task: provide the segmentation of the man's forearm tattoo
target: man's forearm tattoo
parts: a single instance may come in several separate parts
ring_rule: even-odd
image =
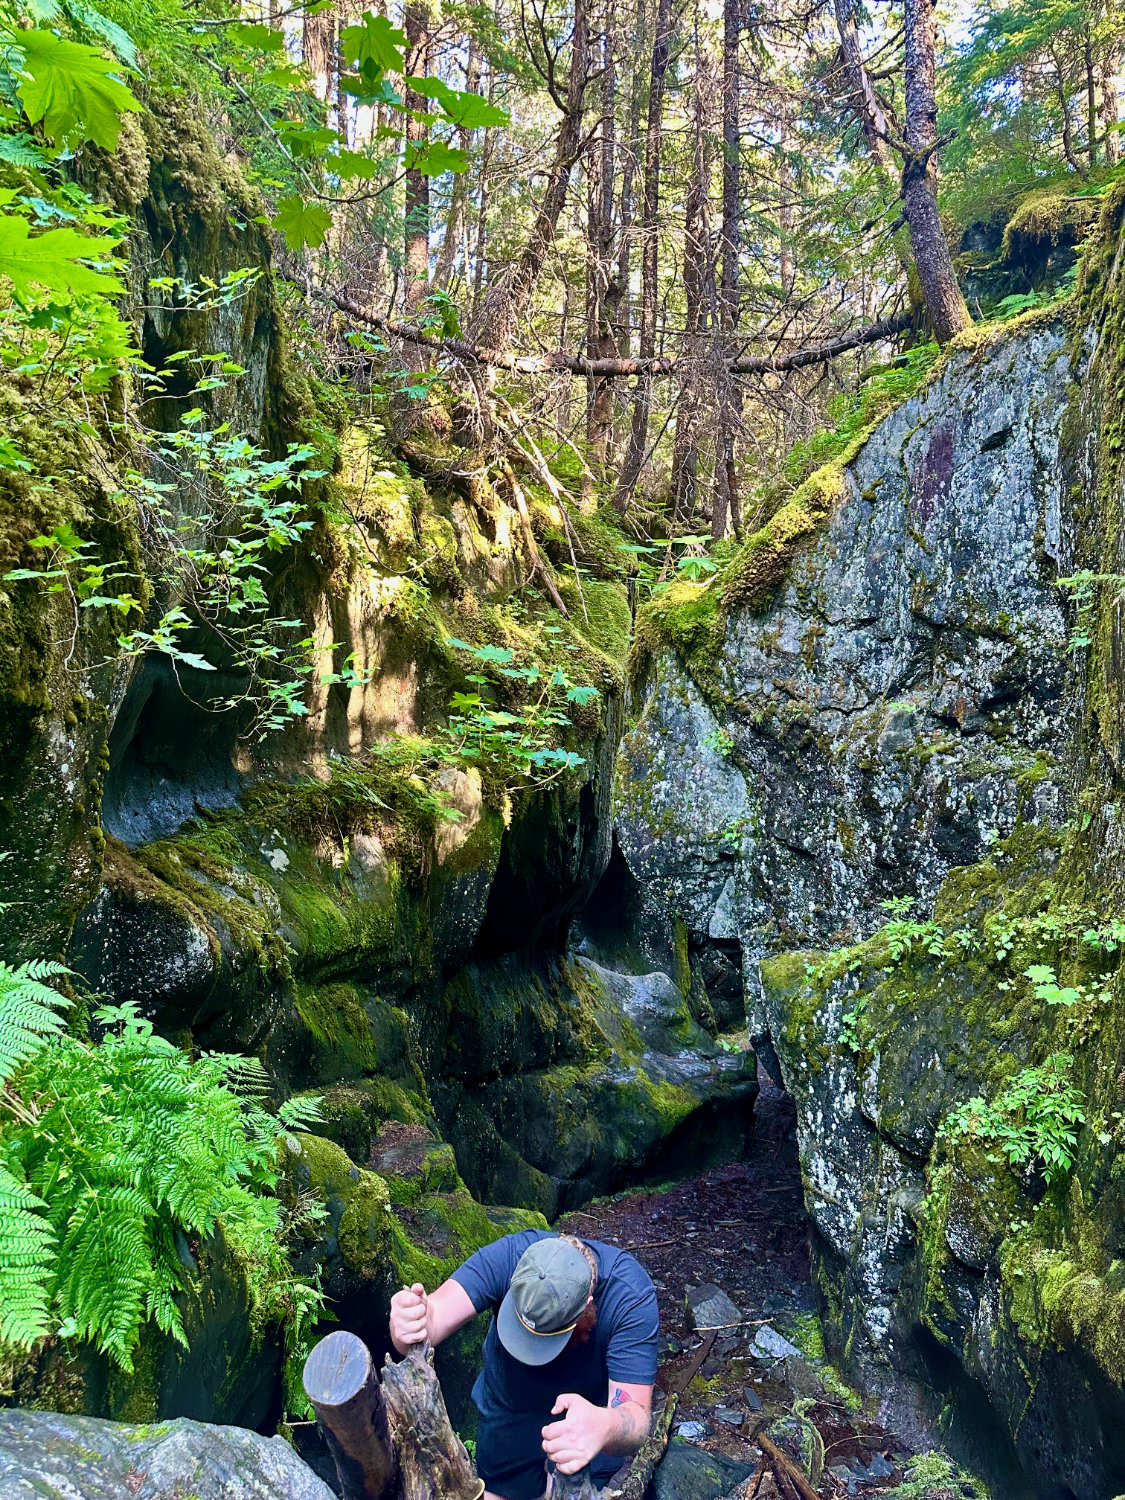
[[[620,1441],[629,1445],[639,1444],[647,1432],[648,1421],[644,1412],[631,1404],[633,1399],[627,1391],[617,1388],[610,1402],[610,1407],[618,1412]]]

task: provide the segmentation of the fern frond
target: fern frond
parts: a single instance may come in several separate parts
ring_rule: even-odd
[[[50,1225],[37,1211],[45,1207],[43,1201],[5,1167],[0,1164],[0,1342],[28,1349],[49,1330],[49,1282],[55,1261],[55,1238]]]
[[[46,980],[64,975],[69,972],[60,964],[33,960],[16,968],[0,963],[0,1083],[6,1082],[18,1068],[38,1051],[48,1038],[64,1031],[65,1022],[59,1011],[68,1007],[70,1002],[47,984]]]

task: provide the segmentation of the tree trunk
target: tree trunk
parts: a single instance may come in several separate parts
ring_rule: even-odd
[[[483,139],[479,177],[479,199],[473,258],[471,313],[471,326],[476,326],[482,301],[487,242],[487,218],[489,199],[489,174],[495,138],[495,129],[486,126]],[[489,66],[488,100],[491,104],[494,99],[496,74],[494,69]]]
[[[335,79],[338,73],[337,59],[338,49],[338,19],[335,5],[313,14],[304,15],[302,25],[302,47],[304,62],[311,75],[313,91],[322,102],[330,102],[335,90]]]
[[[355,1335],[339,1330],[320,1340],[305,1362],[304,1387],[324,1432],[334,1459],[343,1500],[429,1500],[478,1500],[483,1491],[465,1447],[452,1429],[429,1347],[416,1346],[397,1363],[388,1355],[379,1382],[367,1347]]]
[[[1121,64],[1121,49],[1119,39],[1115,36],[1106,42],[1100,64],[1101,117],[1104,143],[1103,152],[1105,164],[1110,167],[1117,165],[1121,155],[1121,139],[1119,129],[1119,102],[1117,77]]]
[[[614,358],[618,352],[613,323],[620,292],[613,282],[613,212],[616,166],[616,135],[615,2],[607,0],[601,43],[602,86],[601,95],[602,118],[597,146],[590,153],[587,182],[587,348],[593,358]],[[613,385],[607,380],[592,376],[587,383],[587,439],[588,461],[593,471],[604,480],[614,409]]]
[[[1090,25],[1088,20],[1083,29],[1083,59],[1085,75],[1087,111],[1087,150],[1089,169],[1094,169],[1097,164],[1097,96],[1093,41]]]
[[[624,358],[632,353],[631,260],[634,227],[636,167],[640,151],[640,123],[643,92],[641,58],[644,48],[646,20],[646,0],[637,0],[632,41],[632,64],[628,132],[624,154],[619,212],[620,234],[617,283],[620,290],[620,314],[617,337],[618,348]]]
[[[435,290],[446,291],[449,285],[463,237],[462,228],[467,216],[469,173],[454,174],[450,204],[445,232],[434,277]],[[478,45],[475,37],[470,39],[466,68],[466,90],[474,93],[479,91],[481,65]],[[460,126],[458,133],[458,147],[467,154],[471,150],[473,131]]]
[[[881,182],[898,197],[899,193],[899,177],[888,142],[889,121],[865,65],[854,15],[854,0],[833,0],[843,62],[853,96],[855,109],[863,129],[868,151]],[[910,273],[911,259],[901,231],[893,235],[892,244],[903,273]]]
[[[674,516],[680,520],[689,518],[696,508],[699,460],[699,430],[703,376],[701,336],[707,323],[704,299],[710,248],[707,230],[706,198],[709,169],[706,126],[705,65],[699,42],[699,17],[697,0],[695,77],[691,109],[692,125],[692,159],[686,196],[682,272],[685,301],[685,339],[683,352],[688,362],[687,375],[680,388],[677,404],[672,468]]]
[[[575,13],[571,52],[571,65],[553,161],[544,195],[526,246],[516,263],[488,289],[476,326],[476,337],[481,344],[494,349],[510,348],[518,322],[526,310],[551,246],[566,199],[571,171],[581,152],[583,107],[588,74],[587,0],[575,0]]]
[[[722,106],[723,121],[722,254],[720,309],[724,364],[732,360],[740,308],[739,269],[740,235],[739,213],[740,151],[739,0],[724,0]],[[740,414],[740,395],[734,381],[724,371],[717,386],[718,434],[712,506],[712,535],[718,539],[726,535],[729,526],[739,531],[741,522],[735,446]]]
[[[645,146],[644,192],[642,214],[642,272],[639,356],[642,360],[654,358],[656,344],[659,191],[660,161],[663,126],[664,87],[670,51],[671,0],[659,0],[653,46]],[[624,512],[634,492],[646,453],[651,402],[651,376],[644,372],[637,377],[631,431],[615,501],[618,510]]]
[[[428,293],[430,209],[429,178],[420,171],[408,166],[405,172],[405,204],[404,305],[407,318],[411,317]],[[411,0],[404,10],[404,26],[408,47],[406,60],[408,74],[425,75],[429,70],[431,16],[425,0]],[[422,149],[429,133],[421,121],[407,118],[406,127],[407,151]],[[404,92],[404,103],[408,110],[425,111],[429,108],[426,98],[408,87]]]
[[[937,342],[944,344],[972,323],[956,279],[949,247],[938,212],[936,163],[937,115],[935,72],[936,29],[935,0],[905,0],[905,45],[906,157],[903,169],[903,199],[915,264]]]

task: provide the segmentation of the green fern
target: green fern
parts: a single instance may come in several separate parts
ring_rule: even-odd
[[[54,963],[0,966],[0,1343],[26,1349],[48,1333],[88,1341],[128,1373],[141,1329],[148,1319],[182,1344],[186,1337],[176,1296],[187,1287],[180,1247],[184,1234],[205,1242],[218,1233],[247,1274],[255,1327],[285,1323],[293,1356],[324,1308],[318,1288],[294,1278],[282,1245],[280,1205],[268,1192],[276,1183],[276,1145],[291,1121],[310,1119],[310,1101],[280,1120],[266,1110],[267,1078],[258,1060],[214,1054],[193,1059],[160,1037],[134,1004],[101,1007],[93,1018],[105,1030],[100,1043],[90,1044],[67,1035],[61,1013],[69,1003],[46,983],[67,973]]]
[[[0,962],[0,1084],[7,1082],[17,1068],[41,1047],[45,1038],[63,1031],[65,1022],[58,1012],[70,1003],[45,982],[68,972],[58,963],[31,962],[14,969]]]

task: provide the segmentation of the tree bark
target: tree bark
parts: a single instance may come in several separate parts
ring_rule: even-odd
[[[536,355],[521,355],[509,350],[494,350],[462,340],[442,338],[420,327],[377,314],[342,292],[313,293],[355,321],[378,329],[395,337],[481,366],[524,374],[538,374],[564,370],[584,379],[593,376],[610,378],[633,377],[643,373],[661,377],[674,374],[681,365],[677,358],[662,357],[643,362],[632,358],[593,360],[559,351]],[[906,312],[810,345],[763,355],[739,355],[725,366],[734,375],[778,373],[822,364],[860,346],[888,339],[913,327],[913,314]]]
[[[899,177],[888,142],[891,124],[868,72],[863,56],[854,14],[854,0],[834,0],[834,8],[843,61],[854,100],[854,108],[862,126],[868,151],[880,180],[888,190],[892,190],[896,201],[899,194]],[[892,244],[903,273],[909,273],[912,262],[900,230],[892,236]]]
[[[387,1356],[380,1383],[367,1348],[355,1335],[339,1330],[322,1339],[307,1358],[303,1376],[305,1389],[333,1453],[343,1500],[434,1500],[478,1500],[484,1490],[466,1450],[451,1426],[429,1346],[415,1346],[397,1363]]]
[[[402,1500],[433,1500],[436,1495],[445,1500],[479,1500],[484,1486],[476,1477],[468,1453],[452,1427],[434,1368],[432,1349],[417,1344],[397,1363],[388,1354],[382,1374],[383,1396],[399,1462],[399,1476]]]
[[[1101,59],[1100,76],[1101,115],[1103,134],[1103,152],[1105,164],[1111,167],[1117,165],[1121,155],[1121,139],[1119,129],[1119,102],[1117,77],[1121,64],[1121,49],[1119,40],[1115,36],[1106,43]]]
[[[323,102],[332,104],[338,76],[338,17],[334,5],[316,13],[304,15],[302,23],[302,49],[304,61],[312,77],[313,92]]]
[[[434,276],[434,288],[443,292],[448,289],[463,237],[462,230],[468,211],[468,193],[469,173],[454,174],[450,203],[445,232]],[[466,66],[466,90],[476,93],[479,89],[481,64],[479,48],[475,37],[470,38]],[[458,133],[458,147],[467,154],[471,150],[473,131],[460,126]]]
[[[327,1435],[344,1500],[377,1500],[393,1482],[397,1465],[380,1384],[367,1347],[355,1336],[339,1329],[320,1341],[309,1355],[303,1371],[303,1384],[320,1424]]]
[[[739,106],[740,102],[739,36],[740,28],[739,0],[724,0],[722,105],[723,117],[722,261],[720,302],[724,365],[732,361],[740,307],[739,272],[740,234],[739,213],[740,160]],[[740,395],[729,377],[720,377],[718,392],[718,436],[712,500],[712,533],[716,540],[726,535],[729,527],[740,530],[741,514],[736,455],[736,432],[740,417]]]
[[[642,215],[642,266],[641,311],[638,343],[640,361],[651,361],[655,355],[657,302],[659,189],[661,143],[663,132],[664,89],[670,50],[671,0],[659,0],[652,55],[645,147],[644,193]],[[633,494],[646,453],[651,402],[651,376],[643,368],[636,383],[631,431],[615,500],[615,507],[623,514]]]
[[[427,296],[429,269],[430,194],[428,177],[416,168],[406,167],[405,179],[404,309],[408,319]],[[408,47],[406,60],[408,74],[423,75],[429,72],[431,16],[425,0],[411,0],[404,10],[404,26]],[[420,121],[408,118],[406,124],[407,151],[422,149],[429,133]],[[426,111],[429,106],[425,97],[408,88],[404,92],[404,102],[407,110]]]
[[[483,139],[479,177],[479,199],[473,256],[471,317],[472,326],[476,325],[482,304],[487,242],[487,218],[489,199],[489,174],[496,131],[491,127],[486,127]],[[494,98],[496,74],[494,68],[489,66],[488,101],[492,103]]]
[[[631,263],[634,233],[636,168],[640,153],[640,124],[643,92],[641,58],[644,44],[646,23],[646,0],[636,0],[631,56],[632,63],[628,131],[624,154],[619,211],[620,235],[617,282],[621,298],[617,342],[620,353],[627,357],[632,351]]]
[[[1083,57],[1085,73],[1087,112],[1087,150],[1089,166],[1091,170],[1097,166],[1097,98],[1093,40],[1089,19],[1088,18],[1083,30]]]
[[[620,291],[613,279],[613,214],[616,165],[616,129],[615,0],[607,0],[600,44],[602,73],[601,120],[598,140],[589,157],[587,183],[587,348],[592,358],[612,358],[618,353],[613,324]],[[587,460],[599,477],[604,478],[614,410],[613,388],[611,382],[592,376],[587,383]]]
[[[589,69],[587,17],[587,0],[575,0],[575,14],[567,89],[549,179],[526,246],[516,263],[488,289],[474,330],[480,341],[492,348],[507,349],[512,345],[517,325],[526,310],[553,240],[566,199],[571,171],[581,152],[584,101]]]
[[[905,44],[906,156],[903,168],[903,200],[914,259],[934,334],[943,345],[972,323],[955,275],[950,250],[938,212],[936,163],[937,115],[935,72],[936,28],[935,0],[905,0]]]
[[[692,133],[692,157],[685,203],[685,215],[682,272],[685,301],[685,337],[683,349],[689,367],[681,385],[676,410],[672,471],[674,517],[688,519],[696,509],[699,461],[699,432],[703,378],[701,337],[706,325],[705,289],[711,248],[707,231],[706,196],[710,162],[707,147],[705,81],[705,63],[699,43],[699,17],[697,0],[695,76],[691,107]]]

